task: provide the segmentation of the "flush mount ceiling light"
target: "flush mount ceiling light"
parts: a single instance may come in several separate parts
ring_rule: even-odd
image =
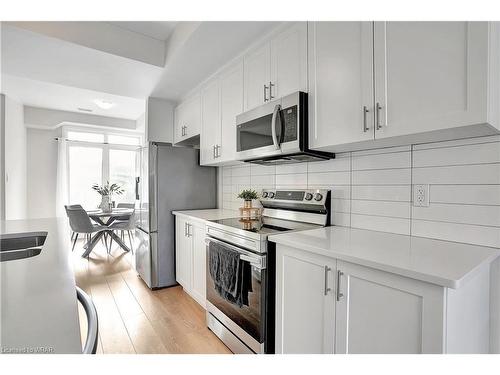
[[[101,99],[96,99],[92,101],[99,107],[99,108],[107,110],[115,106],[115,102],[114,104],[113,102]]]

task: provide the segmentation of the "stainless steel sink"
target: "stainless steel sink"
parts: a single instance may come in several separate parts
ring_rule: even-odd
[[[36,256],[41,253],[43,244],[44,244],[47,236],[47,232],[30,232],[26,233],[22,233],[6,234],[0,235],[0,262],[27,258]]]

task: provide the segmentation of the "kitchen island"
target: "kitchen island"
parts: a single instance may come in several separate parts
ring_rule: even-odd
[[[71,248],[69,242],[69,229],[66,219],[50,219],[0,221],[0,234],[4,235],[31,232],[48,232],[40,254],[29,258],[0,262],[0,353],[82,353],[76,289],[73,271],[70,261]]]

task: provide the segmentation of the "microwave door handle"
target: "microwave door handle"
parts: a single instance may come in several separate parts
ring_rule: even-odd
[[[274,109],[273,113],[271,127],[272,125],[272,135],[273,143],[275,147],[276,151],[280,149],[280,143],[277,136],[276,125],[276,123],[278,119],[279,112],[281,109],[281,105],[277,104]],[[280,125],[281,127],[281,122]]]

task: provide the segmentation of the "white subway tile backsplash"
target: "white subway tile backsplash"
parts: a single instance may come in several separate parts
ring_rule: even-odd
[[[366,215],[362,215],[351,213],[351,227],[355,228],[364,229],[409,235],[410,233],[410,219]]]
[[[467,224],[462,224],[443,222],[429,221],[414,219],[412,222],[412,235],[458,242],[468,243],[486,246],[496,247],[500,247],[500,228],[483,226],[478,226]]]
[[[491,226],[497,226],[500,232],[500,206],[474,205],[452,204],[430,204],[429,207],[413,207],[413,212],[412,217],[415,219],[452,222],[465,224],[469,224]]]
[[[352,171],[352,184],[355,185],[409,185],[411,182],[411,169],[388,169],[386,170],[372,170],[356,171]]]
[[[500,148],[497,143],[485,143],[483,144],[478,144],[423,150],[413,152],[413,167],[419,167],[442,166],[493,163],[500,163]]]
[[[345,213],[350,213],[351,211],[351,201],[348,199],[340,199],[335,198],[331,199],[331,210],[332,212]]]
[[[243,165],[220,168],[222,189],[222,208],[237,210],[241,203],[237,196],[240,191],[250,187],[260,192],[264,188],[296,189],[300,188],[321,189],[331,189],[331,221],[333,225],[345,226],[434,238],[453,241],[500,247],[500,136],[489,136],[461,140],[377,149],[338,154],[336,159],[326,161],[277,166]],[[412,207],[412,186],[416,184],[429,185],[429,207]]]
[[[429,194],[430,202],[433,203],[446,203],[469,204],[500,205],[500,185],[431,185]]]
[[[276,174],[276,185],[281,186],[307,186],[307,173],[297,173],[293,174]]]
[[[341,157],[338,156],[334,159],[324,161],[310,162],[308,165],[308,173],[321,172],[334,172],[345,171],[349,172],[351,167],[350,156],[349,154],[345,154]]]
[[[363,185],[352,185],[352,199],[363,200],[397,201],[410,202],[411,200],[411,185],[387,185],[383,186]]]
[[[263,175],[272,175],[276,174],[276,168],[274,165],[270,166],[261,165],[255,164],[251,164],[250,167],[251,174],[252,176]]]
[[[300,163],[296,164],[292,164],[276,165],[276,173],[277,175],[286,174],[294,174],[307,173],[308,169],[308,163]]]
[[[440,167],[433,167],[413,168],[413,184],[448,184],[453,185],[468,184],[500,184],[500,164],[480,164],[478,165],[452,166]]]
[[[350,227],[351,225],[351,217],[349,213],[333,212],[332,211],[331,218],[331,225],[346,227]]]
[[[308,182],[310,186],[315,186],[346,185],[350,185],[350,179],[351,175],[349,171],[343,172],[331,172],[319,173],[321,172],[313,173],[309,173],[308,178]]]
[[[354,214],[359,214],[381,216],[404,218],[410,218],[410,205],[406,202],[392,202],[380,201],[358,200],[352,200],[351,212]]]
[[[408,150],[407,152],[388,153],[368,155],[357,155],[353,152],[352,161],[352,171],[364,170],[383,169],[408,168],[412,167],[411,166],[411,154]]]

